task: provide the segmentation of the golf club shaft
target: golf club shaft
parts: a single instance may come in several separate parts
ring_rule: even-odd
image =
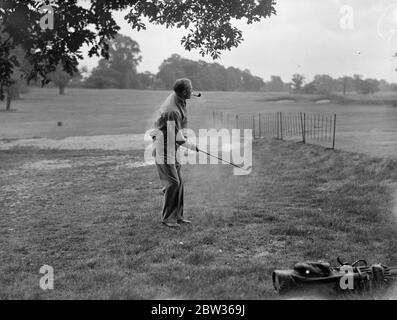
[[[233,166],[237,168],[245,170],[244,168],[233,163],[225,160],[223,159],[206,152],[202,150],[198,149],[198,151],[205,154],[209,156],[217,159]]]

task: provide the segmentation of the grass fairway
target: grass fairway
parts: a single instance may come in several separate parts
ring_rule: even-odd
[[[22,100],[13,101],[14,112],[0,112],[0,145],[3,139],[36,138],[52,138],[56,139],[77,136],[116,135],[121,134],[142,134],[153,126],[155,112],[168,95],[169,91],[72,89],[67,89],[65,95],[60,96],[56,88],[32,88],[29,94],[24,95]],[[213,110],[243,116],[280,112],[286,113],[337,114],[336,148],[351,151],[370,154],[378,157],[397,156],[397,108],[392,106],[392,101],[397,100],[396,93],[379,93],[370,97],[359,95],[348,95],[343,99],[351,102],[344,104],[337,99],[328,103],[317,104],[315,100],[323,100],[324,96],[253,92],[204,92],[200,99],[194,98],[188,102],[189,126],[193,129],[213,127],[209,117]],[[383,101],[385,105],[372,105]],[[4,108],[4,103],[0,104],[0,110]],[[62,126],[58,126],[57,122],[62,122]]]
[[[267,299],[278,298],[272,291],[271,272],[276,268],[289,268],[296,262],[307,259],[326,259],[334,262],[338,254],[348,261],[364,257],[370,262],[397,265],[397,234],[392,206],[393,198],[391,184],[397,182],[397,161],[377,158],[285,142],[263,140],[254,142],[253,173],[248,176],[233,176],[231,167],[220,165],[185,166],[183,171],[186,181],[186,215],[195,223],[180,230],[170,230],[160,225],[161,191],[155,167],[135,167],[130,164],[141,159],[143,152],[77,151],[54,151],[23,148],[0,152],[0,251],[0,299],[32,298],[51,299],[89,298],[112,299],[162,298],[211,299]],[[42,291],[39,287],[39,268],[45,264],[53,266],[55,274],[55,287],[53,291]]]

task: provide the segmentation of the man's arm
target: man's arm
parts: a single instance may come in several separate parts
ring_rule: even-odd
[[[198,152],[198,149],[196,145],[188,140],[183,134],[181,122],[182,122],[182,120],[180,116],[177,112],[170,112],[170,114],[168,118],[168,121],[174,121],[175,125],[175,127],[176,143],[179,145],[195,151]]]

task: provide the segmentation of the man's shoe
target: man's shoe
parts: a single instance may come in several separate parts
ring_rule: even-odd
[[[162,222],[162,224],[170,228],[180,228],[180,225],[176,223],[174,223]]]
[[[191,224],[191,221],[185,219],[181,219],[176,221],[178,222],[176,223],[181,224]]]

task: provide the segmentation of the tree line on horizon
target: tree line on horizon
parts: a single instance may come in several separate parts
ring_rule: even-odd
[[[50,86],[58,86],[60,94],[63,94],[66,86],[83,88],[106,89],[134,89],[167,90],[172,87],[176,79],[184,77],[191,79],[194,87],[198,88],[205,91],[257,91],[264,90],[265,84],[262,78],[251,74],[248,69],[243,70],[233,67],[226,68],[218,63],[208,63],[204,61],[195,61],[184,58],[177,54],[172,55],[161,63],[158,73],[154,74],[148,71],[140,73],[137,72],[137,68],[142,59],[139,44],[127,36],[119,35],[109,42],[109,59],[100,59],[97,65],[88,76],[83,76],[88,74],[87,66],[82,68],[72,77],[63,70],[61,64],[48,77],[51,81]],[[39,85],[40,81],[37,81],[35,85]]]
[[[81,83],[84,87],[103,89],[107,88],[126,89],[171,89],[176,79],[184,77],[191,79],[194,87],[207,91],[257,91],[262,90],[265,84],[262,78],[252,75],[249,70],[242,70],[232,67],[226,68],[218,63],[208,63],[204,61],[195,61],[184,58],[177,54],[172,55],[161,63],[158,73],[154,74],[148,71],[141,73],[137,73],[137,67],[142,59],[139,46],[137,42],[126,36],[119,35],[110,42],[109,51],[109,60],[103,59],[99,60],[98,64],[92,71],[91,75]]]
[[[243,70],[233,67],[226,68],[218,63],[208,63],[201,60],[195,61],[184,58],[177,54],[172,55],[161,63],[157,75],[150,72],[137,73],[137,67],[141,60],[139,44],[127,36],[119,35],[110,42],[109,60],[101,59],[98,64],[92,71],[91,75],[84,79],[79,75],[78,81],[74,81],[73,86],[102,89],[112,88],[117,89],[148,89],[153,90],[160,89],[171,89],[175,79],[185,77],[191,79],[194,87],[204,91],[253,91],[276,92],[290,92],[308,94],[331,94],[335,92],[342,93],[355,92],[361,94],[372,94],[378,91],[397,91],[397,84],[389,83],[385,80],[365,79],[360,75],[346,76],[335,79],[328,75],[316,75],[312,81],[305,81],[304,75],[294,74],[289,82],[284,82],[280,76],[272,75],[269,81],[265,81],[260,77],[254,75],[247,69]]]
[[[284,82],[280,76],[272,75],[269,81],[265,81],[260,77],[254,75],[247,69],[243,70],[233,67],[226,68],[218,63],[209,63],[201,60],[195,61],[184,58],[177,54],[172,55],[161,63],[157,75],[149,72],[138,73],[137,68],[142,59],[139,44],[128,36],[119,34],[109,42],[109,59],[102,58],[88,76],[87,67],[80,68],[73,77],[64,71],[61,64],[52,72],[47,75],[51,81],[49,85],[59,87],[59,93],[63,94],[67,86],[71,87],[105,89],[132,89],[165,90],[171,89],[176,79],[184,77],[191,79],[194,87],[204,91],[238,91],[289,92],[307,94],[326,94],[355,92],[361,94],[370,94],[380,91],[397,91],[397,84],[389,83],[385,80],[365,79],[360,75],[346,76],[335,79],[328,75],[316,75],[312,81],[306,81],[305,76],[301,74],[294,74],[289,82]],[[13,99],[18,99],[20,93],[27,93],[29,89],[24,81],[18,80],[15,85],[11,86],[9,96]],[[29,62],[24,59],[23,51],[18,48],[14,50],[20,64],[25,70],[30,68]],[[41,81],[37,81],[32,84],[38,86]]]

